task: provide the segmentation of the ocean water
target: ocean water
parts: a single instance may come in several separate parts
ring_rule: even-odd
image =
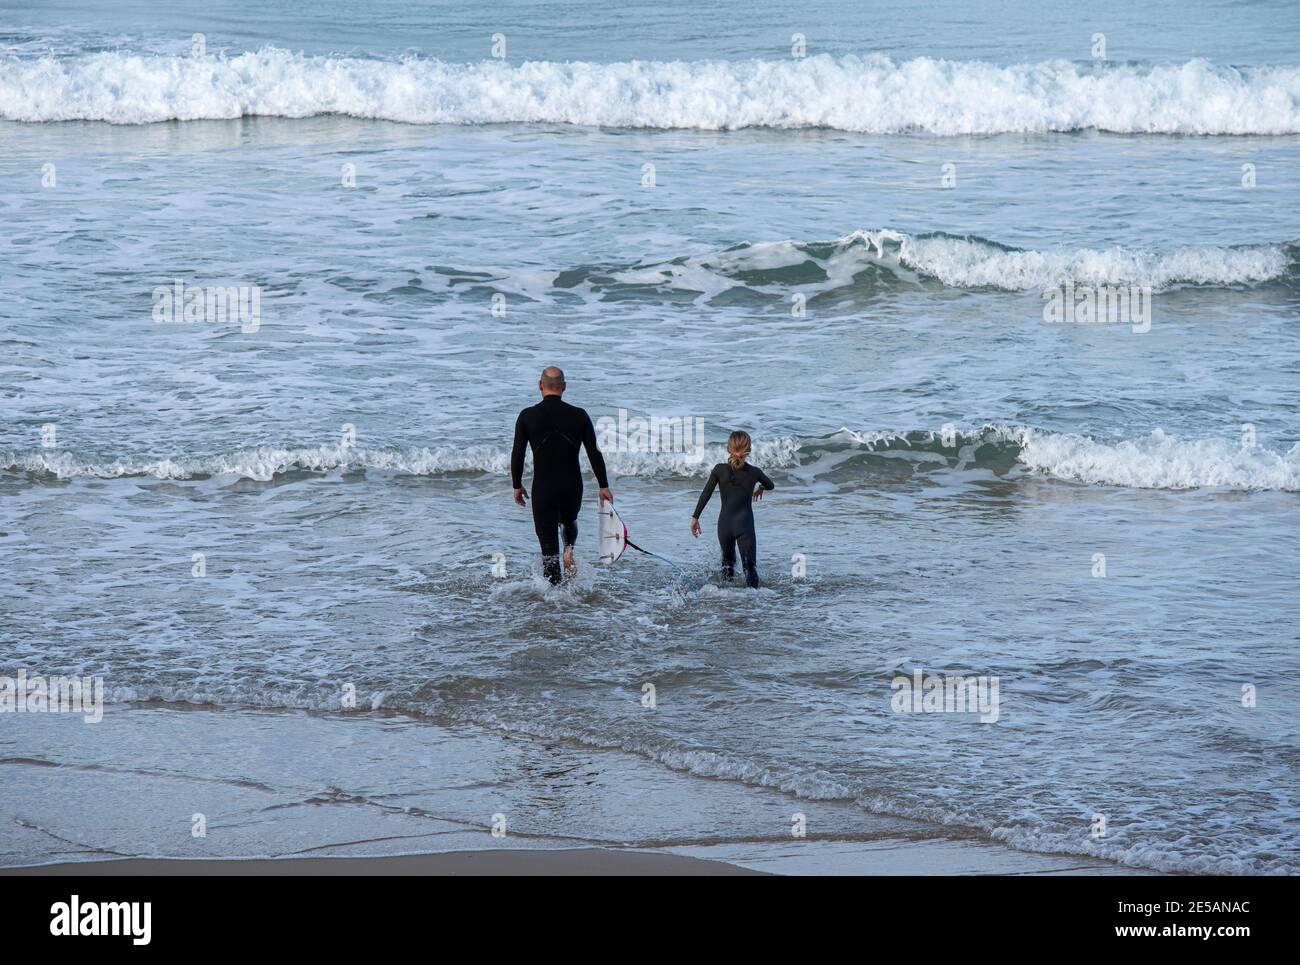
[[[1300,872],[1297,550],[1300,537],[1300,7],[1288,2],[1108,3],[1043,10],[1029,3],[687,5],[337,3],[24,3],[0,2],[0,593],[0,674],[102,674],[114,705],[209,704],[239,741],[252,711],[335,711],[355,691],[358,717],[391,715],[510,744],[539,768],[583,748],[627,755],[662,772],[680,822],[621,814],[620,841],[790,841],[789,827],[724,803],[745,785],[786,800],[789,813],[833,806],[835,835],[870,839],[885,818],[917,822],[932,834],[1183,873]],[[595,486],[589,475],[576,582],[556,591],[540,580],[530,516],[509,500],[509,431],[546,363],[565,367],[571,400],[598,418],[703,420],[705,445],[675,452],[611,445],[612,490],[637,543],[674,559],[704,586],[700,595],[648,557],[595,566]],[[698,542],[686,528],[700,486],[731,428],[746,428],[777,487],[756,509],[762,590],[721,585],[710,507]],[[892,680],[916,672],[998,678],[999,715],[894,712]],[[1129,286],[1149,295],[1150,319],[1108,324],[1045,323],[1045,292]],[[156,321],[154,292],[182,285],[257,288],[256,321]],[[51,763],[94,762],[44,729],[6,737],[0,750]],[[374,750],[397,772],[418,762],[455,778],[467,764],[406,739]],[[152,765],[200,777],[216,765],[178,738],[175,757]],[[604,841],[581,817],[556,813],[536,829]],[[308,762],[322,750],[306,743],[279,752]]]

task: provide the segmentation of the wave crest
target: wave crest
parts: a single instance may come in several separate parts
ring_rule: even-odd
[[[864,283],[887,286],[932,279],[952,288],[1036,291],[1070,284],[1096,286],[1140,286],[1162,291],[1182,286],[1220,286],[1249,285],[1295,278],[1300,272],[1300,248],[1289,243],[1230,246],[1186,246],[1164,250],[1115,246],[1106,249],[1072,248],[1044,251],[1013,248],[973,235],[959,236],[942,233],[911,234],[887,229],[856,231],[832,241],[744,243],[723,251],[611,271],[605,277],[594,271],[587,276],[595,289],[621,286],[648,286],[701,293],[706,299],[738,287],[766,294],[784,294],[796,289],[815,294]]]
[[[820,55],[799,60],[591,63],[527,62],[516,66],[494,61],[466,64],[417,59],[394,61],[308,56],[270,47],[229,57],[186,57],[107,52],[69,58],[0,58],[0,118],[25,121],[95,120],[123,124],[265,115],[297,118],[329,113],[421,124],[541,123],[660,129],[821,128],[884,134],[911,132],[957,135],[1095,130],[1119,133],[1266,135],[1300,134],[1300,67],[1233,68],[1195,59],[1179,65],[1080,64],[1062,60],[1005,66],[978,61],[957,62],[923,57],[899,62],[880,55],[835,57]]]
[[[1300,491],[1300,442],[1283,452],[1216,439],[1178,439],[1158,429],[1139,439],[1104,442],[1086,436],[1004,424],[990,424],[981,427],[934,431],[928,430],[859,432],[844,427],[825,437],[761,437],[754,447],[754,463],[772,471],[797,470],[801,476],[842,475],[876,478],[978,469],[1001,475],[1029,473],[1087,485],[1151,489],[1197,489]],[[429,476],[468,473],[509,476],[509,456],[505,448],[477,445],[378,449],[330,446],[295,448],[255,447],[202,457],[92,459],[66,451],[40,450],[0,454],[0,470],[52,476],[62,479],[137,477],[177,480],[227,476],[265,481],[297,472],[372,471]],[[613,475],[658,478],[696,478],[725,457],[725,447],[719,444],[688,452],[606,451],[606,460]]]

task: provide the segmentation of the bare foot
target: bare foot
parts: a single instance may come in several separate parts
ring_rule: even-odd
[[[565,574],[567,578],[571,579],[576,576],[577,570],[573,553],[573,547],[569,546],[564,548],[563,557],[563,562]]]

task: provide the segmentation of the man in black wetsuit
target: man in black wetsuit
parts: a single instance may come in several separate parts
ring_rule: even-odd
[[[542,395],[541,403],[522,410],[517,418],[511,456],[511,471],[514,500],[520,507],[527,504],[522,482],[526,446],[531,446],[533,457],[532,512],[543,559],[544,573],[552,584],[562,581],[557,530],[563,530],[564,570],[571,571],[574,565],[573,548],[577,535],[577,517],[580,510],[583,486],[578,456],[579,449],[585,447],[590,465],[599,485],[599,505],[614,501],[608,483],[604,459],[598,447],[592,422],[585,410],[565,403],[561,398],[566,386],[564,374],[557,366],[544,369],[538,384]]]

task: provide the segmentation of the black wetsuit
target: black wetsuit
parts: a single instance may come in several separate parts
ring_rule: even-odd
[[[512,487],[521,489],[526,443],[533,451],[532,513],[541,550],[545,575],[553,583],[559,583],[561,578],[557,530],[563,528],[564,546],[573,546],[577,536],[577,517],[580,510],[583,486],[578,457],[579,449],[585,446],[592,470],[601,488],[608,486],[605,463],[597,445],[593,424],[586,411],[566,403],[558,396],[545,396],[539,404],[521,410],[516,422],[511,458]]]
[[[772,481],[757,467],[746,464],[736,471],[727,463],[719,463],[713,468],[692,516],[698,519],[716,487],[720,489],[721,506],[717,530],[722,553],[722,565],[724,578],[731,580],[734,574],[736,547],[738,543],[747,585],[751,587],[759,586],[756,568],[756,539],[752,506],[752,493],[758,484],[770,492],[774,487]]]

